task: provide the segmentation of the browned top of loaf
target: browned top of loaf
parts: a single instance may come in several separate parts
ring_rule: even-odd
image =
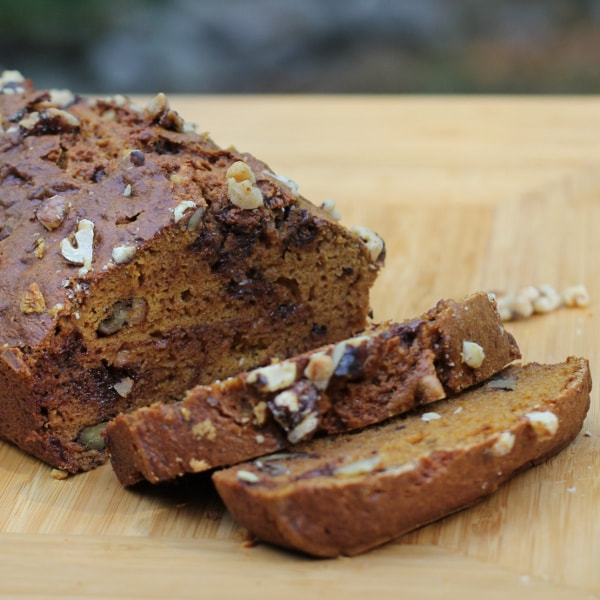
[[[175,209],[184,211],[188,208],[180,203],[191,202],[206,210],[215,225],[228,232],[226,252],[244,255],[252,244],[276,239],[285,246],[300,246],[314,236],[314,219],[330,221],[330,215],[297,196],[294,185],[276,177],[263,162],[232,148],[221,149],[205,134],[199,134],[167,105],[161,94],[145,109],[140,109],[122,96],[90,102],[65,91],[37,91],[29,80],[13,81],[0,79],[0,221],[0,345],[35,346],[54,328],[57,317],[75,311],[80,296],[115,266],[114,248],[133,246],[140,250],[163,229],[173,226]],[[226,171],[235,161],[245,161],[256,175],[256,185],[264,198],[264,206],[251,210],[240,208],[228,200]],[[94,223],[93,261],[89,272],[81,274],[81,265],[69,263],[60,251],[61,240],[73,237],[82,218]],[[198,242],[208,246],[215,240],[208,234]],[[347,233],[347,229],[331,221],[330,226]],[[383,251],[375,263],[383,262]],[[216,261],[220,249],[214,248]],[[184,213],[188,220],[193,211]]]
[[[219,492],[235,518],[252,532],[269,541],[322,556],[357,553],[389,540],[409,530],[472,504],[495,489],[520,469],[543,460],[559,451],[576,436],[588,409],[591,381],[588,362],[581,358],[570,358],[564,363],[553,365],[512,365],[490,381],[448,400],[443,400],[404,417],[354,433],[318,439],[296,446],[293,452],[276,454],[217,472],[213,476]]]

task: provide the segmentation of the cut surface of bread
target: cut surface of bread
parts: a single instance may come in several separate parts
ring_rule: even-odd
[[[485,293],[476,293],[461,301],[443,300],[421,317],[404,322],[383,324],[352,338],[220,382],[191,389],[182,401],[166,405],[158,404],[119,416],[107,425],[106,434],[111,463],[120,481],[128,486],[144,478],[153,483],[169,480],[185,473],[197,472],[223,465],[229,465],[291,445],[319,434],[348,431],[378,422],[422,404],[432,402],[486,379],[520,356],[516,341],[502,326],[493,300]]]
[[[386,256],[382,239],[364,227],[349,229],[336,221],[336,211],[317,208],[298,194],[297,186],[249,154],[218,147],[207,135],[198,133],[175,112],[161,93],[143,110],[122,96],[88,101],[65,90],[37,90],[17,72],[3,72],[0,83],[0,436],[60,469],[73,472],[92,468],[106,460],[100,428],[117,414],[155,401],[172,402],[197,383],[206,383],[355,334],[366,326],[369,309],[369,290]]]
[[[570,357],[564,363],[552,365],[531,364],[510,366],[489,381],[450,399],[441,401],[403,417],[353,433],[318,439],[299,445],[289,452],[268,456],[214,473],[213,478],[218,491],[234,518],[251,532],[263,540],[318,556],[355,555],[391,540],[408,531],[469,506],[490,494],[519,471],[548,459],[569,444],[580,430],[589,406],[591,379],[586,359]]]

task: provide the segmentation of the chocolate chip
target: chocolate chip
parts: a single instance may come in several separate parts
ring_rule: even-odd
[[[142,151],[138,150],[135,150],[130,153],[130,159],[131,163],[135,166],[143,166],[145,163],[145,155]]]

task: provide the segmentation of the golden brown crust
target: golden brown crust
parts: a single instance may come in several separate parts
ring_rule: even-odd
[[[90,468],[106,459],[104,453],[81,442],[87,429],[152,400],[173,401],[194,385],[211,381],[351,335],[365,327],[369,306],[368,293],[386,254],[382,246],[376,258],[360,236],[332,220],[328,213],[312,205],[253,156],[217,146],[208,136],[191,131],[160,95],[144,110],[122,97],[89,102],[67,93],[35,90],[30,81],[7,81],[3,75],[0,79],[0,265],[0,349],[0,384],[11,393],[0,397],[0,436],[62,469],[73,471]],[[262,205],[245,209],[245,184]],[[233,171],[255,181],[237,184]]]
[[[183,401],[168,405],[156,404],[116,418],[107,427],[107,441],[113,467],[121,483],[130,485],[144,478],[154,483],[174,478],[182,474],[235,463],[268,453],[320,434],[338,433],[366,426],[459,391],[487,378],[520,356],[515,340],[502,326],[494,304],[485,293],[476,293],[461,302],[443,301],[420,318],[401,323],[387,323],[354,338],[301,355],[259,371],[247,373],[228,380],[190,390]],[[482,363],[475,367],[469,366],[462,355],[464,342],[477,345],[483,353]]]
[[[591,380],[587,360],[571,357],[563,364],[510,366],[490,383],[485,383],[471,390],[402,418],[352,434],[343,434],[331,440],[315,440],[298,446],[292,455],[272,460],[262,459],[217,472],[213,476],[217,489],[233,516],[259,538],[318,556],[354,555],[395,538],[410,530],[473,504],[491,493],[517,472],[547,459],[569,444],[579,432],[588,409]],[[424,421],[423,414],[433,410],[440,417]]]

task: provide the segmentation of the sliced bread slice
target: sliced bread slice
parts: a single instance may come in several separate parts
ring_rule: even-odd
[[[520,355],[515,340],[503,327],[493,299],[484,293],[476,293],[461,302],[445,300],[419,318],[402,323],[389,323],[375,327],[362,335],[212,384],[193,388],[182,401],[171,404],[157,404],[115,417],[106,430],[107,445],[114,471],[123,484],[130,485],[144,478],[153,483],[169,480],[183,474],[233,464],[283,448],[320,434],[329,434],[352,430],[378,422],[411,409],[420,404],[438,400],[488,378]]]
[[[589,406],[591,379],[587,360],[580,358],[570,358],[564,363],[553,365],[530,364],[523,366],[512,365],[491,380],[448,400],[358,432],[313,440],[295,447],[292,452],[276,454],[214,473],[213,478],[218,491],[234,518],[251,532],[264,540],[321,557],[358,554],[395,538],[408,531],[469,506],[490,494],[519,471],[548,459],[569,444],[580,430]]]

